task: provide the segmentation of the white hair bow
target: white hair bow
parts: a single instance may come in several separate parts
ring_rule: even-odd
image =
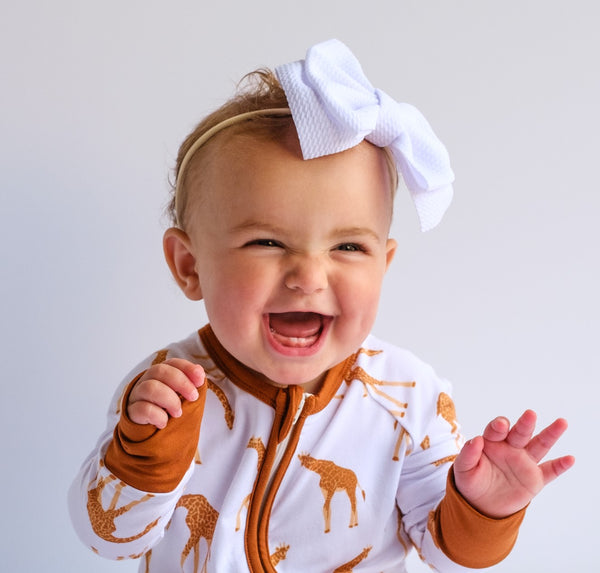
[[[278,66],[275,71],[287,97],[299,138],[304,159],[309,159],[339,152],[356,146],[364,139],[380,147],[387,147],[391,150],[397,166],[413,198],[423,231],[427,231],[438,224],[452,200],[454,176],[446,149],[433,132],[423,115],[412,105],[397,102],[381,90],[375,89],[365,76],[357,59],[343,43],[334,39],[315,45],[307,51],[306,59]]]

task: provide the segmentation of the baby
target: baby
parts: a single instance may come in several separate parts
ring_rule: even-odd
[[[412,194],[424,231],[438,224],[451,199],[453,176],[445,149],[419,112],[372,87],[353,55],[337,40],[311,47],[304,60],[252,75],[249,87],[205,119],[180,147],[171,212],[174,224],[164,235],[164,255],[176,281],[188,299],[203,300],[210,323],[187,338],[156,352],[132,371],[116,391],[106,428],[69,491],[72,520],[82,540],[99,554],[114,559],[142,557],[140,572],[209,571],[402,571],[411,547],[435,570],[448,572],[494,565],[510,552],[529,501],[548,483],[574,464],[571,455],[540,463],[567,427],[561,418],[534,436],[535,414],[527,410],[513,426],[503,416],[492,420],[481,435],[462,445],[448,383],[414,355],[371,336],[384,276],[397,246],[389,235],[398,171]]]

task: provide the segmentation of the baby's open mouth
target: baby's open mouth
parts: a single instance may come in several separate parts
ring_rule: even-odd
[[[313,312],[287,312],[283,313],[273,313],[269,314],[269,325],[270,331],[274,339],[280,344],[287,347],[300,348],[306,348],[312,346],[319,338],[323,330],[325,320],[326,316]]]

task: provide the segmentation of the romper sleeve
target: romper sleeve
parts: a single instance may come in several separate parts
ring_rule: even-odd
[[[403,527],[422,559],[434,570],[448,572],[459,572],[474,568],[489,567],[499,562],[509,554],[515,542],[525,510],[503,519],[492,519],[480,513],[463,498],[456,488],[453,477],[452,463],[460,451],[463,442],[455,416],[450,384],[446,381],[437,378],[431,370],[420,384],[427,389],[419,393],[415,400],[422,420],[407,419],[409,438],[397,498],[398,506],[402,514]]]
[[[128,418],[125,406],[131,389],[142,373],[122,383],[111,402],[106,429],[85,461],[70,488],[68,498],[71,520],[78,535],[83,543],[102,556],[113,559],[136,558],[144,554],[161,539],[177,503],[192,473],[206,394],[205,384],[199,388],[199,398],[193,402],[183,401],[181,418],[171,418],[165,429],[158,430],[152,425],[137,425]]]
[[[436,546],[455,562],[470,568],[480,568],[489,567],[498,563],[510,553],[516,541],[519,529],[525,514],[525,508],[506,518],[495,519],[480,513],[463,498],[455,487],[452,467],[448,473],[446,494],[428,521],[428,528]]]

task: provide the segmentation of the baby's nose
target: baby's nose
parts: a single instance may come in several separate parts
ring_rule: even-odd
[[[314,256],[301,256],[294,259],[287,272],[285,278],[285,286],[290,289],[300,291],[305,294],[312,294],[326,289],[328,285],[328,276],[325,262],[318,257]]]

